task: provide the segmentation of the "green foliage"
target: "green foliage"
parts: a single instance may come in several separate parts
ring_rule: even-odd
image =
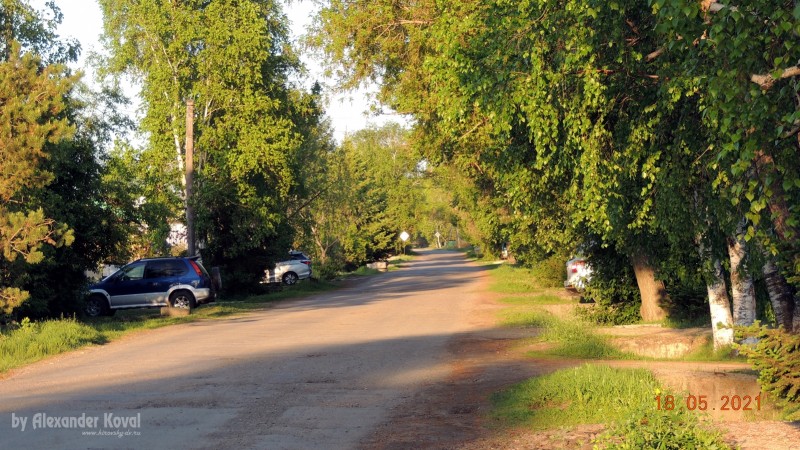
[[[562,288],[566,279],[565,266],[566,258],[561,255],[553,255],[546,259],[534,263],[531,269],[531,273],[537,285],[542,288]]]
[[[336,1],[324,8],[314,37],[349,86],[368,81],[380,82],[380,100],[399,111],[414,115],[416,144],[436,170],[446,166],[472,181],[470,189],[459,190],[453,202],[470,213],[486,249],[507,241],[517,259],[526,264],[593,241],[625,258],[645,254],[670,288],[694,288],[692,277],[702,271],[702,262],[685,258],[699,244],[722,243],[743,216],[750,222],[746,237],[778,256],[785,275],[793,281],[800,266],[797,207],[799,193],[797,76],[789,76],[797,58],[796,19],[791,2],[777,5],[767,0],[701,14],[701,2],[688,0],[600,2],[570,1],[513,2],[490,0],[472,0],[456,4],[436,2],[403,3],[383,0],[369,3]],[[627,270],[598,281],[592,294],[602,306],[636,302]],[[713,253],[702,257],[716,258],[720,245],[705,245]],[[683,266],[685,274],[671,270]]]
[[[52,31],[57,23],[44,20],[25,3],[9,0],[0,4],[0,119],[0,232],[0,246],[3,256],[0,260],[0,312],[7,315],[31,297],[24,284],[25,268],[45,261],[47,248],[71,245],[75,237],[68,224],[57,222],[45,209],[37,192],[58,181],[57,176],[45,162],[51,157],[50,146],[71,137],[75,131],[66,114],[68,96],[77,81],[77,76],[71,76],[63,65],[46,63],[40,55],[26,51],[40,49],[48,43],[67,53],[58,55],[62,61],[70,60],[72,55],[56,41]],[[58,17],[58,9],[52,6],[54,12]]]
[[[638,303],[626,302],[621,303],[596,303],[588,308],[579,308],[575,310],[578,317],[588,322],[600,325],[608,326],[632,324],[637,323],[641,320]]]
[[[105,34],[111,55],[105,66],[107,73],[132,75],[141,81],[145,115],[140,126],[149,136],[148,146],[136,154],[136,164],[118,165],[123,172],[133,173],[145,200],[139,211],[152,233],[149,252],[164,253],[163,243],[170,224],[183,221],[185,146],[185,99],[193,99],[196,105],[194,118],[195,175],[191,202],[196,212],[196,237],[207,244],[202,254],[209,265],[220,266],[243,284],[226,283],[227,288],[255,289],[260,275],[292,246],[293,228],[290,219],[304,207],[309,191],[300,177],[302,167],[327,145],[319,120],[321,113],[316,103],[319,92],[305,93],[293,88],[288,78],[300,67],[287,38],[286,20],[277,2],[266,0],[162,3],[114,0],[100,2],[105,18]]]
[[[725,443],[720,432],[708,428],[706,424],[702,423],[696,414],[681,408],[670,410],[654,408],[651,395],[650,401],[642,404],[632,411],[627,411],[624,420],[620,420],[609,430],[595,440],[595,448],[620,450],[637,449],[649,449],[682,450],[687,449],[704,450],[717,449],[721,450],[733,448]]]
[[[332,280],[336,278],[342,269],[336,262],[331,260],[321,263],[316,263],[313,270],[315,276],[321,280]]]
[[[600,246],[593,246],[587,249],[588,261],[593,270],[591,281],[582,294],[587,301],[594,302],[594,308],[580,310],[583,317],[595,323],[606,325],[618,325],[635,323],[640,320],[639,308],[641,304],[641,299],[633,270],[628,258],[609,248],[604,248]]]
[[[494,407],[491,417],[506,426],[517,426],[522,425],[536,429],[541,429],[591,423],[607,423],[623,419],[644,405],[653,408],[653,392],[659,386],[651,372],[643,369],[621,369],[600,365],[587,364],[576,368],[560,370],[553,373],[529,379],[493,395],[492,400]]]
[[[791,334],[782,328],[772,329],[757,323],[752,326],[737,330],[737,339],[745,339],[742,343],[735,346],[739,353],[747,357],[749,361],[759,373],[758,381],[764,392],[768,393],[777,400],[776,404],[783,409],[785,420],[800,420],[800,334]]]
[[[345,139],[340,147],[320,156],[318,163],[325,166],[313,183],[318,192],[306,208],[300,212],[302,230],[298,238],[303,248],[313,249],[312,253],[320,262],[351,270],[366,263],[386,258],[391,254],[400,252],[398,235],[403,229],[413,236],[417,233],[415,217],[421,198],[416,155],[407,143],[407,131],[395,123],[383,127],[362,130]]]

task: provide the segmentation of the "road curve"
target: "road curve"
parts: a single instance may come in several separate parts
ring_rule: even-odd
[[[103,448],[167,448],[350,449],[387,418],[391,408],[420,390],[445,379],[450,369],[446,345],[450,337],[475,330],[467,315],[478,302],[485,271],[454,252],[428,251],[400,270],[370,277],[346,289],[282,303],[276,307],[227,319],[197,322],[140,333],[106,345],[90,347],[23,368],[0,382],[0,448],[49,448],[72,449]]]

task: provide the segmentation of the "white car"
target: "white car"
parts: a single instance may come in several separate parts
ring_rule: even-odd
[[[265,271],[265,283],[283,283],[287,285],[294,285],[300,280],[310,278],[312,274],[312,268],[311,259],[301,252],[292,250],[289,254],[289,259],[276,263],[275,269]]]
[[[592,268],[584,258],[578,257],[569,260],[566,264],[567,278],[564,283],[564,287],[569,290],[573,290],[579,292],[583,291],[591,279],[592,272]]]

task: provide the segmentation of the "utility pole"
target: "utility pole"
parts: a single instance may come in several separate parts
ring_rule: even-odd
[[[186,127],[185,160],[185,179],[186,183],[185,202],[187,237],[187,252],[188,256],[194,256],[196,247],[195,245],[194,214],[192,203],[193,179],[193,150],[194,106],[194,101],[190,98],[186,103]]]

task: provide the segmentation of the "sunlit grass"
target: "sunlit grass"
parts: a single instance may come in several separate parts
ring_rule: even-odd
[[[634,355],[616,349],[609,341],[608,337],[596,334],[588,325],[576,319],[572,320],[555,319],[549,322],[540,336],[541,340],[556,344],[553,348],[543,352],[547,355],[570,358],[591,359],[632,359]],[[535,352],[530,353],[535,356]]]
[[[0,373],[19,366],[37,361],[48,355],[57,354],[88,345],[102,343],[107,341],[103,333],[88,324],[82,323],[74,319],[61,319],[32,323],[24,322],[22,327],[4,334],[0,334]]]
[[[502,264],[490,272],[492,280],[489,290],[493,292],[511,294],[542,292],[538,285],[530,270],[525,268],[510,265],[506,264]]]
[[[562,370],[546,375],[529,379],[493,395],[492,400],[494,406],[491,416],[499,426],[525,426],[534,429],[543,429],[594,423],[606,423],[621,420],[642,405],[653,405],[654,392],[660,386],[652,373],[644,369],[621,369],[600,365],[588,365]]]
[[[519,296],[505,297],[498,300],[502,303],[519,306],[540,305],[569,304],[574,303],[573,301],[559,296],[547,294],[535,294],[537,295],[525,296]]]

